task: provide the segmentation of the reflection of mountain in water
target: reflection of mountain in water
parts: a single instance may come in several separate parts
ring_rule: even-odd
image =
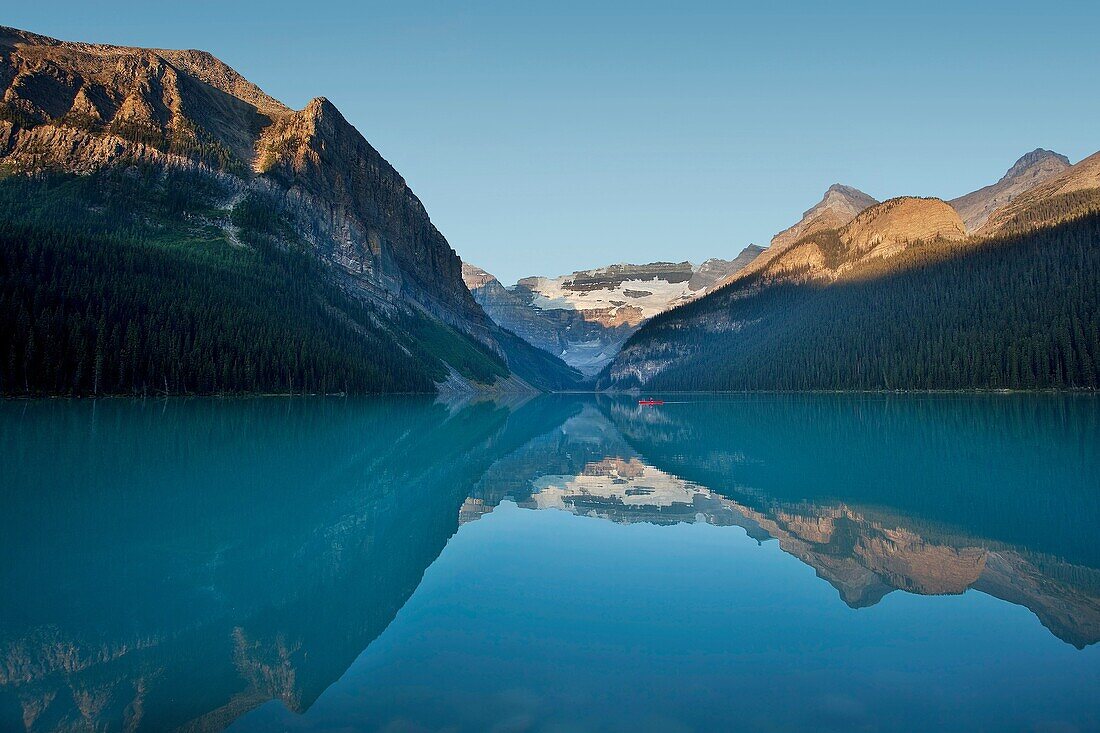
[[[870,605],[895,588],[916,593],[958,593],[970,587],[1030,608],[1055,635],[1079,647],[1100,639],[1100,582],[1093,529],[1100,518],[1097,411],[1070,399],[928,400],[823,397],[759,398],[642,410],[629,403],[571,397],[544,397],[520,404],[478,403],[449,408],[421,400],[258,400],[0,404],[0,553],[0,730],[216,731],[267,700],[280,699],[292,710],[305,710],[391,622],[460,523],[479,518],[506,497],[532,509],[552,507],[620,522],[737,524],[760,542],[774,537],[782,549],[809,564],[854,607]]]
[[[456,515],[469,487],[501,452],[507,452],[561,421],[554,405],[534,405],[514,413],[488,403],[454,411],[421,400],[328,401],[245,400],[196,402],[2,405],[6,410],[26,410],[18,419],[0,420],[0,449],[22,459],[1,469],[6,511],[0,519],[0,544],[5,555],[0,631],[0,730],[219,730],[250,709],[277,697],[293,710],[303,711],[391,621],[458,526]]]
[[[1062,533],[1070,511],[1095,509],[1095,498],[1081,482],[1096,473],[1064,477],[1064,483],[1030,492],[1028,486],[997,482],[999,470],[981,478],[986,463],[1003,459],[1004,444],[1026,444],[1030,425],[1046,431],[1045,418],[1073,419],[1073,402],[1050,401],[1047,411],[1015,411],[1011,404],[992,407],[996,426],[974,421],[991,405],[962,402],[914,410],[903,402],[816,397],[751,401],[744,405],[718,404],[682,410],[649,410],[622,403],[591,404],[568,422],[498,462],[464,505],[462,519],[467,522],[488,512],[504,495],[526,508],[555,508],[623,523],[642,521],[658,524],[693,521],[742,526],[754,539],[776,539],[783,550],[812,566],[854,608],[870,606],[895,589],[921,594],[956,594],[972,588],[1031,609],[1056,636],[1080,648],[1100,640],[1100,573],[1095,566],[1050,554],[1045,545],[1002,541],[997,535],[1041,537],[1075,549],[1077,538],[1046,538],[1039,530]],[[1024,534],[1009,511],[995,521],[980,513],[987,507],[1030,503],[1035,506],[1021,521],[1033,523]],[[919,423],[943,411],[952,423],[970,428],[940,439],[937,429]],[[861,455],[835,454],[831,462],[821,453],[837,440],[862,449],[870,465],[859,465]],[[875,441],[900,444],[888,460],[896,462],[892,471],[872,456]],[[779,449],[767,441],[775,436],[764,428],[773,420],[790,428],[790,441]],[[937,457],[948,445],[965,453],[945,476]],[[814,485],[805,486],[803,450],[812,452],[819,474]],[[906,473],[921,451],[926,464],[940,466],[938,476]],[[1085,447],[1096,434],[1095,421],[1084,420],[1085,433],[1067,445]],[[1065,443],[1030,444],[1052,461]],[[1082,466],[1083,455],[1070,456],[1062,466]],[[721,494],[676,473],[721,487]],[[509,476],[503,495],[496,475]],[[1089,519],[1078,514],[1071,524]],[[907,493],[924,490],[922,498]]]

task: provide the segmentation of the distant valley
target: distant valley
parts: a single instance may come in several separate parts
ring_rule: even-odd
[[[535,346],[556,355],[585,375],[593,376],[612,360],[628,337],[652,316],[701,296],[754,260],[764,249],[751,244],[732,260],[710,259],[697,266],[689,262],[673,263],[659,262],[640,265],[619,264],[557,277],[528,277],[507,288],[485,270],[463,263],[463,276],[475,299],[493,320]]]

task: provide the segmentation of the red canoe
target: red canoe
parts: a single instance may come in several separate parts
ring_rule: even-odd
[[[664,404],[663,400],[648,398],[646,399],[642,399],[638,401],[638,405],[662,405]]]

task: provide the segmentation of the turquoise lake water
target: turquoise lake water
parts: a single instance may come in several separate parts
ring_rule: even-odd
[[[449,404],[421,398],[34,401],[0,403],[0,731],[715,731],[1097,731],[1100,716],[1100,398],[1068,395],[755,395],[679,397],[652,408],[624,398],[566,396]]]

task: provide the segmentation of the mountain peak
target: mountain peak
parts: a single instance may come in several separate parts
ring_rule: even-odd
[[[878,200],[856,188],[835,182],[826,191],[819,202],[804,212],[799,222],[773,237],[771,244],[773,249],[777,243],[783,246],[791,244],[805,236],[827,229],[838,228],[848,223],[863,210],[878,203]]]
[[[14,29],[0,28],[0,160],[19,173],[33,173],[46,168],[86,173],[121,162],[208,168],[239,177],[242,185],[252,185],[252,177],[266,177],[268,183],[294,191],[295,207],[308,207],[324,225],[319,231],[310,227],[308,236],[326,240],[324,253],[350,275],[377,286],[420,295],[436,316],[485,320],[461,281],[459,260],[398,172],[394,170],[327,98],[316,96],[300,112],[288,109],[207,51],[153,49],[61,41]]]
[[[1040,148],[1036,149],[1020,157],[1000,180],[1003,181],[1010,180],[1025,173],[1029,167],[1049,161],[1052,167],[1068,168],[1071,164],[1067,157],[1051,150]]]
[[[222,227],[228,244],[241,245],[236,234],[242,229],[286,248],[309,250],[322,265],[317,274],[352,299],[380,309],[379,323],[400,312],[454,327],[443,339],[456,338],[485,353],[484,367],[445,374],[442,364],[458,365],[442,357],[435,373],[422,375],[428,384],[445,379],[450,389],[515,377],[521,388],[574,380],[576,372],[499,330],[490,322],[461,280],[461,262],[401,176],[327,98],[317,96],[297,112],[275,100],[205,50],[167,50],[60,41],[14,29],[0,28],[0,167],[13,176],[30,176],[44,170],[70,175],[103,173],[105,178],[138,163],[166,172],[157,182],[177,173],[197,182],[194,200],[202,202],[204,240],[210,227]],[[189,200],[171,221],[189,235],[197,217]],[[394,332],[393,348],[408,354],[405,341]],[[134,206],[135,226],[145,225],[144,210]],[[274,224],[269,232],[251,219],[260,217]],[[248,224],[237,225],[237,212],[245,213]]]
[[[804,218],[810,216],[816,211],[823,207],[835,208],[839,206],[847,208],[858,208],[856,214],[868,207],[879,202],[869,195],[854,187],[839,183],[835,183],[828,187],[820,203],[803,214]]]
[[[969,232],[980,230],[994,213],[1034,187],[1062,173],[1071,167],[1069,160],[1065,156],[1046,149],[1038,148],[1020,157],[996,183],[947,202],[958,212]]]
[[[19,77],[24,77],[25,87],[35,88],[44,74],[51,74],[54,81],[51,103],[45,111],[64,112],[58,105],[63,105],[69,87],[87,87],[93,89],[93,96],[103,96],[127,76],[136,87],[148,79],[142,77],[166,64],[175,72],[182,72],[215,90],[254,107],[257,112],[272,118],[290,111],[284,104],[266,94],[257,86],[208,51],[195,49],[154,49],[60,40],[15,28],[0,26],[0,47],[30,63],[20,63],[11,70]],[[13,99],[4,100],[19,107],[29,104],[33,112],[39,99],[28,99],[15,95]],[[43,90],[39,89],[32,97],[41,97]]]
[[[481,268],[466,262],[462,262],[462,277],[467,288],[473,291],[497,280],[495,276],[487,272]]]
[[[332,111],[338,111],[333,103],[323,96],[319,96],[310,100],[302,110],[315,113],[322,113]]]
[[[843,184],[838,182],[831,185],[827,188],[823,199],[828,198],[830,194],[838,194],[846,197],[855,198],[870,198],[869,196],[857,188]]]
[[[697,268],[695,274],[689,284],[690,289],[695,293],[703,294],[715,288],[717,284],[731,278],[754,261],[764,250],[764,247],[749,243],[733,260],[724,260],[716,258],[708,259]]]
[[[760,271],[804,238],[813,234],[832,229],[838,229],[848,224],[863,211],[879,203],[876,199],[854,187],[835,182],[828,188],[820,201],[805,212],[797,223],[775,235],[767,248],[753,256],[742,268],[720,279],[711,286],[711,290],[716,290],[740,277]]]
[[[59,45],[64,43],[56,39],[26,31],[12,27],[0,25],[0,45],[12,46],[16,44],[37,45]]]

